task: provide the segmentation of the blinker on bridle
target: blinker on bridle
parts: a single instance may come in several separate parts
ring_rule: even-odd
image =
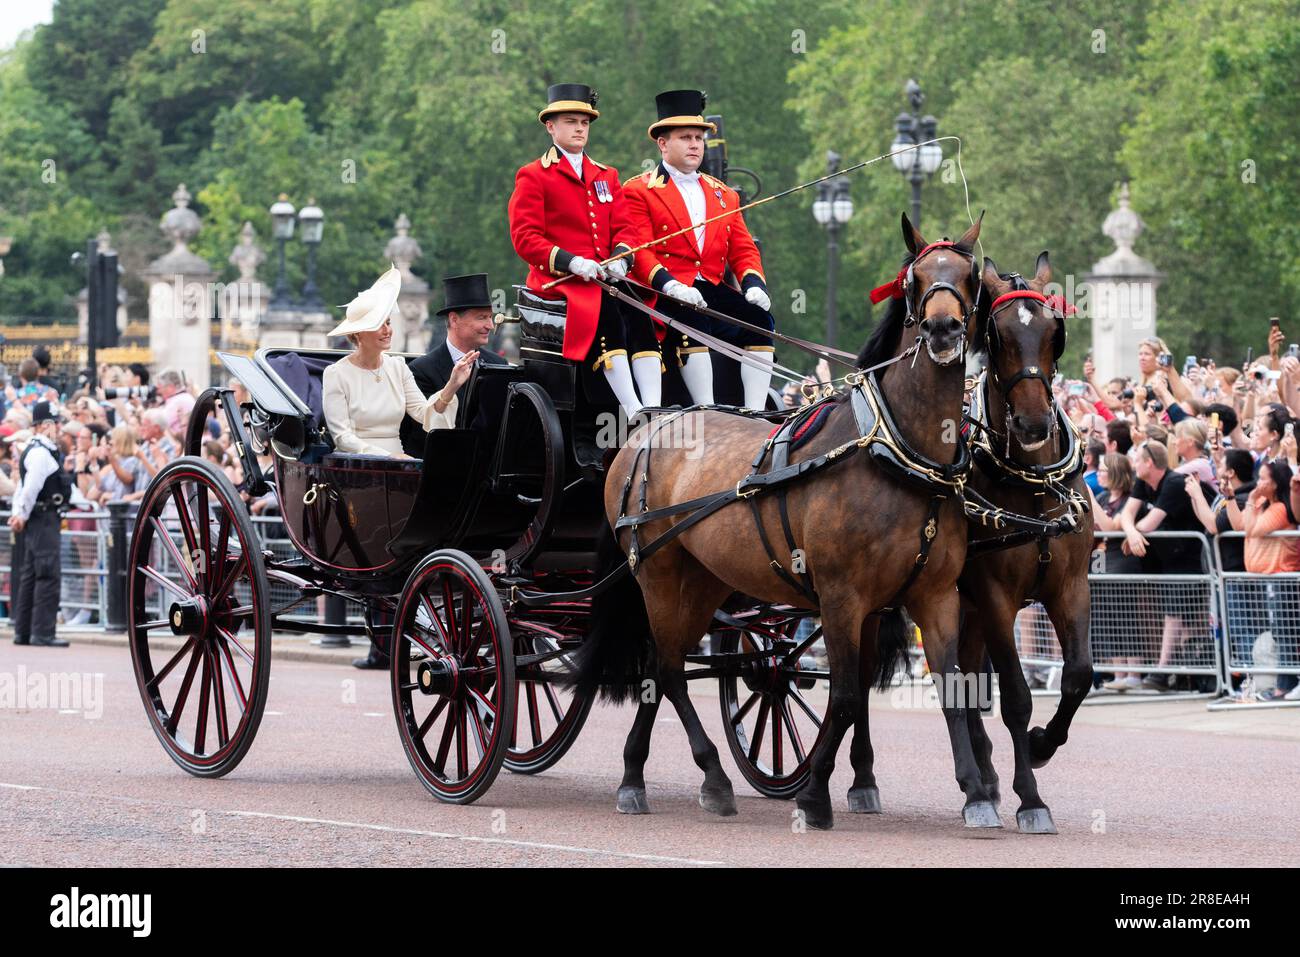
[[[952,241],[945,239],[927,245],[906,268],[902,281],[902,297],[906,305],[905,328],[919,324],[928,300],[938,292],[949,291],[961,306],[963,326],[967,324],[977,308],[982,287],[979,277],[975,256],[961,249]],[[953,284],[943,281],[937,281],[929,285],[919,299],[915,301],[914,268],[919,261],[932,251],[941,248],[951,249],[971,260],[970,274],[971,282],[976,291],[974,301],[968,304],[964,295]]]

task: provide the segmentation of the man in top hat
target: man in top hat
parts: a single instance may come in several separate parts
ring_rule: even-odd
[[[61,579],[59,536],[62,519],[61,512],[67,506],[71,493],[71,478],[63,467],[63,457],[58,443],[59,417],[48,401],[37,401],[32,408],[33,435],[19,458],[20,485],[13,499],[12,517],[7,521],[14,533],[14,567],[13,622],[15,644],[65,648],[68,643],[56,636],[56,616],[60,601]]]
[[[637,256],[634,277],[669,297],[659,301],[658,309],[692,328],[743,347],[755,363],[742,363],[740,370],[746,408],[763,409],[767,403],[773,357],[772,338],[706,316],[682,305],[705,306],[769,330],[775,329],[760,255],[740,213],[723,215],[740,207],[739,195],[724,183],[698,171],[704,158],[705,134],[717,129],[703,117],[706,94],[696,90],[674,90],[656,96],[658,120],[648,128],[648,136],[657,143],[663,160],[655,169],[629,180],[623,187],[638,247],[665,235],[671,236]],[[713,404],[713,375],[709,347],[673,331],[684,380],[696,404]],[[739,283],[740,293],[725,281],[728,268]],[[676,236],[671,235],[693,224],[695,228]],[[706,220],[724,216],[704,226]]]
[[[486,348],[493,328],[493,320],[487,273],[478,273],[443,278],[443,305],[435,314],[446,317],[447,333],[445,341],[431,349],[422,357],[412,362],[410,367],[417,384],[427,396],[445,386],[455,363],[468,353],[478,352],[480,364],[508,365],[504,358]]]
[[[661,358],[655,324],[646,316],[624,308],[589,280],[624,278],[631,267],[631,255],[603,267],[602,261],[632,248],[633,236],[617,170],[595,161],[585,154],[590,124],[598,117],[596,92],[582,84],[556,84],[548,88],[548,105],[538,114],[554,144],[541,157],[519,169],[508,209],[512,240],[517,253],[529,266],[527,287],[545,297],[568,300],[563,355],[576,362],[585,362],[602,372],[628,417],[661,401]],[[544,291],[543,286],[568,273],[575,277]]]

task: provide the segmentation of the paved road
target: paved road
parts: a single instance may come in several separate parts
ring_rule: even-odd
[[[878,773],[886,814],[850,816],[843,803],[850,776],[845,748],[832,787],[838,818],[833,832],[799,831],[792,826],[793,804],[760,798],[734,773],[722,739],[713,687],[696,686],[697,705],[736,785],[740,815],[721,821],[695,805],[699,777],[672,709],[661,710],[647,776],[653,815],[625,818],[612,810],[623,741],[634,712],[598,705],[577,745],[555,769],[534,778],[502,773],[492,791],[475,806],[455,807],[438,804],[415,781],[397,738],[384,676],[325,664],[275,660],[268,710],[253,750],[232,776],[214,781],[191,778],[167,760],[146,722],[125,648],[78,644],[64,650],[0,646],[0,676],[76,670],[103,675],[103,715],[96,720],[47,708],[0,708],[0,864],[11,865],[620,865],[963,865],[1206,866],[1281,862],[1294,825],[1300,710],[1208,713],[1201,701],[1084,707],[1067,746],[1038,777],[1060,830],[1059,836],[1025,836],[1015,832],[1009,737],[994,719],[995,758],[1007,792],[1001,832],[964,830],[943,721],[936,711],[894,708],[886,698],[872,699]],[[356,703],[343,703],[351,680]]]

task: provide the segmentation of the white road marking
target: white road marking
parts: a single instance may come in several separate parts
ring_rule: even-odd
[[[314,824],[482,844],[489,844],[537,850],[548,850],[599,857],[706,867],[724,867],[726,862],[616,851],[604,849],[502,838],[465,835],[452,832],[441,832],[393,827],[384,825],[251,811],[216,809],[206,809],[206,813],[298,823]],[[180,806],[171,803],[124,796],[93,794],[71,790],[0,782],[0,788],[28,791],[40,791],[134,804],[142,804],[169,807]]]

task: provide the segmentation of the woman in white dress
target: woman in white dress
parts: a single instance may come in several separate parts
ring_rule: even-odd
[[[478,352],[467,353],[454,365],[447,386],[425,399],[403,358],[386,355],[392,336],[390,316],[396,304],[401,282],[399,271],[394,267],[347,305],[345,319],[329,335],[347,337],[356,350],[323,371],[322,409],[337,452],[409,458],[403,451],[399,433],[404,416],[410,415],[427,430],[454,427],[457,410],[457,391],[470,376]]]

